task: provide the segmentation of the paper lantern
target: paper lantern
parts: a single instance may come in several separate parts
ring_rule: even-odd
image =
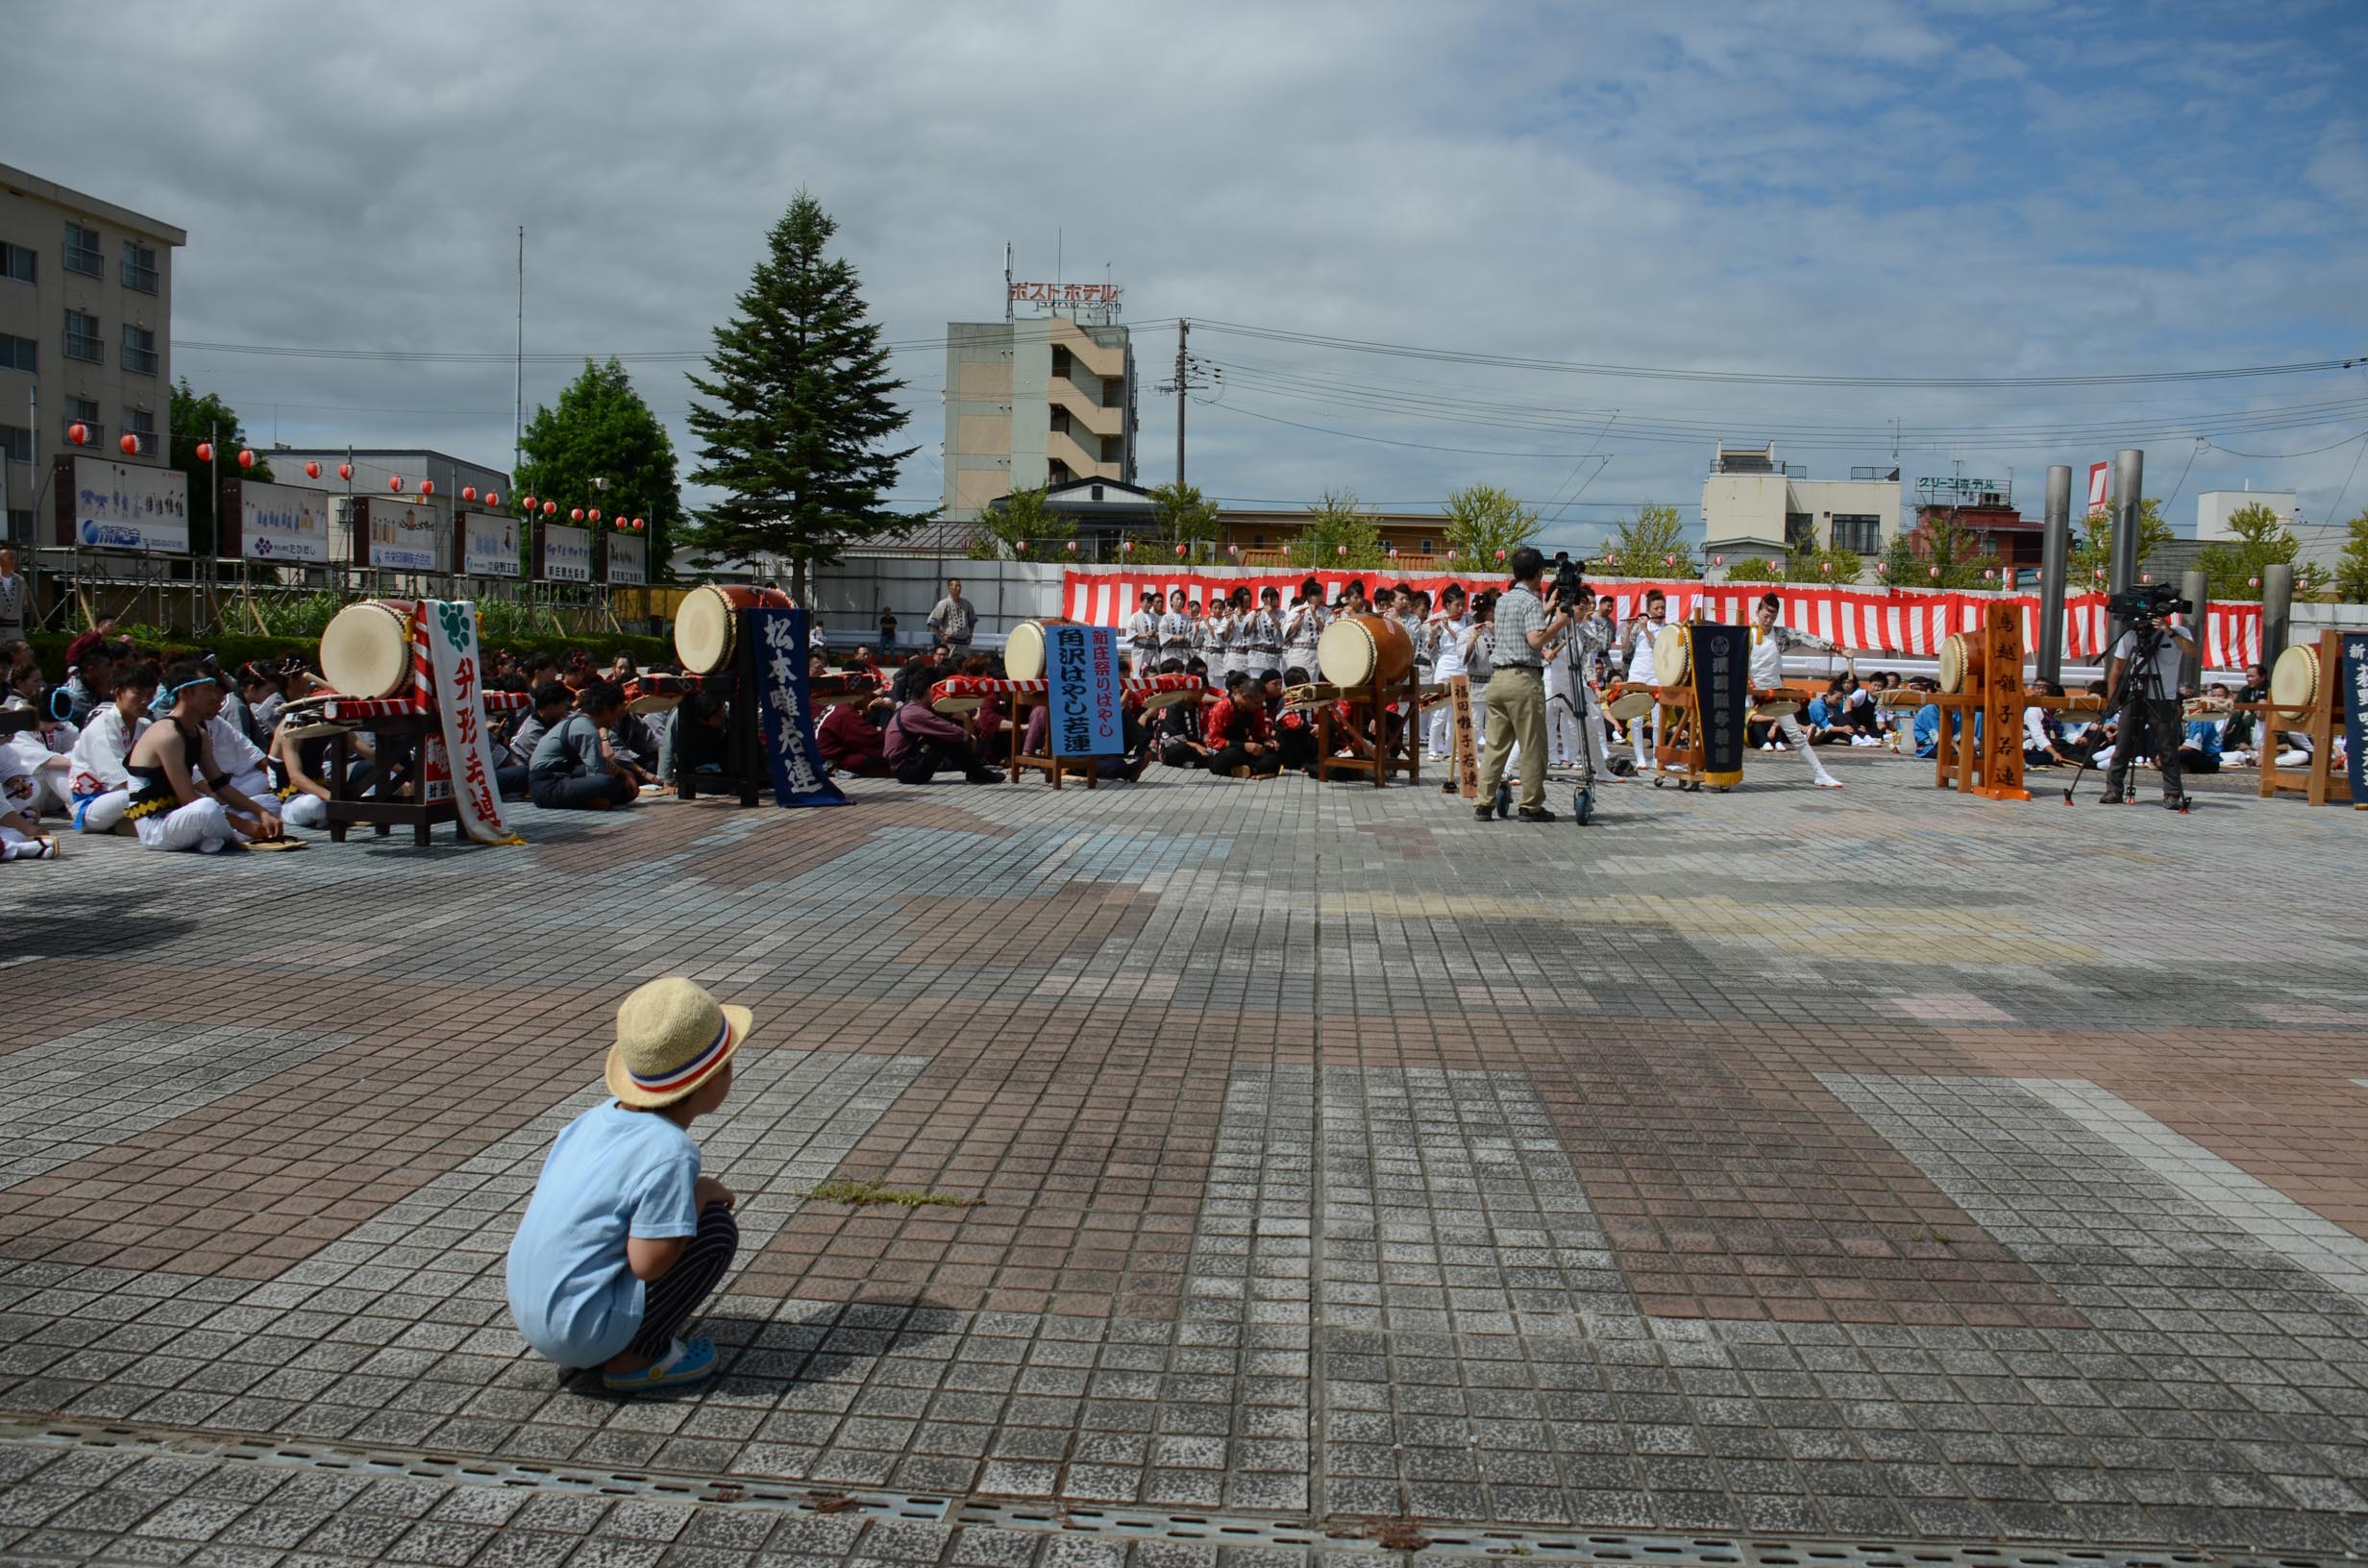
[[[2260,585],[2260,578],[2257,576],[2249,578],[2249,586],[2257,589]]]
[[[250,449],[243,449],[238,453],[237,460],[241,470],[250,470],[255,466],[257,459],[255,453]]]
[[[1673,554],[1665,554],[1663,562],[1665,567],[1674,567],[1674,558]]]
[[[1723,554],[1714,554],[1711,558],[1714,567],[1723,567]]]
[[[1238,543],[1234,543],[1227,546],[1228,554],[1238,558],[1241,552]]]
[[[2092,579],[2100,581],[2104,580],[2106,573],[2103,568],[2097,568],[2092,570]]]
[[[1188,547],[1183,543],[1178,543],[1174,548],[1174,552],[1178,559],[1186,557]]]
[[[337,472],[340,479],[350,481],[353,476],[353,469],[351,463],[340,463]]]
[[[1077,549],[1077,541],[1073,538],[1067,542],[1066,548],[1069,551],[1073,553]]]
[[[586,515],[592,523],[597,524],[602,520],[602,511],[596,507],[589,510]]]
[[[557,508],[555,501],[545,500],[541,504],[542,514],[547,517],[555,515]]]
[[[1991,581],[1996,579],[1997,574],[1995,568],[1986,568],[1983,575],[1986,581]]]
[[[474,486],[464,486],[461,497],[464,502],[475,502],[478,498],[478,493]]]
[[[1014,547],[1016,551],[1023,554],[1026,552],[1028,542],[1024,539],[1021,539],[1015,543]]]
[[[1125,553],[1132,554],[1136,548],[1136,542],[1130,538],[1122,542],[1122,549]]]
[[[2152,580],[2151,573],[2142,573],[2140,580],[2142,584],[2151,584]]]
[[[137,453],[139,445],[137,435],[127,432],[121,435],[119,439],[120,450],[128,455]]]
[[[1495,561],[1501,564],[1507,560],[1507,552],[1503,550],[1499,549],[1494,553],[1494,557]]]
[[[434,485],[432,479],[422,479],[419,488],[419,494],[425,497],[432,497],[434,492]]]
[[[390,476],[388,481],[388,487],[391,492],[402,492],[405,482],[401,476]]]
[[[1887,563],[1878,561],[1874,569],[1879,576],[1887,576]]]
[[[304,465],[306,476],[309,478],[317,479],[320,476],[320,466],[317,461],[308,461]]]
[[[570,516],[571,522],[580,524],[584,521],[585,513],[583,509],[580,507],[570,509]]]
[[[488,490],[483,497],[483,504],[489,508],[498,508],[501,503],[501,499],[498,493]]]
[[[87,444],[88,430],[84,424],[78,422],[69,425],[66,434],[70,443],[79,446]]]
[[[195,453],[198,461],[208,463],[213,461],[214,450],[210,442],[201,441],[196,445]],[[79,441],[80,437],[75,437],[72,430],[69,430],[69,438]]]
[[[1820,563],[1820,568],[1821,574],[1830,576],[1833,571],[1833,563],[1829,560]]]
[[[1398,557],[1398,551],[1396,547],[1390,547],[1387,551],[1387,558],[1395,561]]]
[[[1929,576],[1934,579],[1938,579],[1941,575],[1941,569],[1936,565],[1929,568]]]
[[[1349,553],[1346,546],[1344,544],[1336,547],[1336,554],[1344,559]]]

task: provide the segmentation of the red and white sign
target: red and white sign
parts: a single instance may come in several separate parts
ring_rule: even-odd
[[[2109,462],[2098,462],[2091,465],[2088,476],[2087,515],[2093,517],[2105,514],[2110,507],[2109,489]]]
[[[1989,604],[2003,600],[2020,607],[2026,649],[2036,646],[2039,596],[1905,588],[1593,578],[1591,584],[1611,602],[1616,620],[1624,625],[1653,589],[1665,594],[1671,622],[1690,620],[1696,600],[1706,600],[1711,621],[1743,625],[1760,596],[1771,590],[1781,595],[1783,623],[1858,651],[1907,658],[1933,658],[1950,633],[1981,629]],[[1064,606],[1069,619],[1099,625],[1122,626],[1146,589],[1157,588],[1163,599],[1175,588],[1202,602],[1241,586],[1279,588],[1288,606],[1306,576],[1320,578],[1328,604],[1352,576],[1373,588],[1404,581],[1434,596],[1448,581],[1462,582],[1468,591],[1505,588],[1505,576],[1397,577],[1386,573],[1329,572],[1270,574],[1129,573],[1123,569],[1078,568],[1064,574]],[[2260,659],[2261,623],[2258,603],[2213,603],[2208,606],[2203,663],[2209,670],[2235,671]],[[2065,656],[2081,663],[2100,660],[2109,629],[2104,592],[2068,594],[2065,602]]]
[[[1047,305],[1115,305],[1123,291],[1121,286],[1108,283],[1057,283],[1035,282],[1015,282],[1009,284],[1009,301],[1016,304],[1028,303]]]

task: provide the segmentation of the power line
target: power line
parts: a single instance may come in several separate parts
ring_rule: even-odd
[[[170,343],[174,353],[221,354],[272,357],[370,361],[395,363],[515,364],[522,356],[512,351],[466,351],[367,349],[320,346],[254,344],[175,339]],[[580,364],[587,360],[599,365],[612,358],[622,363],[661,363],[704,362],[717,352],[711,347],[692,350],[620,351],[526,354],[522,358],[529,364]],[[955,340],[946,335],[930,338],[882,341],[878,346],[893,351],[943,349]],[[1148,331],[1172,322],[1150,321],[1127,323],[1129,328]]]
[[[2275,364],[2104,375],[2005,377],[1902,377],[1709,370],[1542,359],[1355,339],[1196,317],[1204,330],[1240,336],[1369,355],[1555,373],[1629,379],[1744,384],[1888,387],[2020,387],[2138,384],[2320,373],[2353,368],[2363,356]]]

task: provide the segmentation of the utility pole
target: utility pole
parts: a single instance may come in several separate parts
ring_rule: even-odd
[[[510,477],[514,484],[518,467],[522,459],[523,415],[523,275],[524,231],[521,224],[518,229],[517,262],[517,331],[516,396],[514,422],[513,467]]]
[[[1176,364],[1174,376],[1177,419],[1176,437],[1176,483],[1180,491],[1186,481],[1186,412],[1189,397],[1187,343],[1189,331],[1189,319],[1179,317]]]

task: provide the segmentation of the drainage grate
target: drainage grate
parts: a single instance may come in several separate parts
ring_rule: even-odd
[[[1539,1558],[1599,1568],[2337,1568],[2318,1558],[2275,1555],[2119,1547],[1914,1544],[1564,1530],[1470,1528],[1409,1519],[1357,1518],[1328,1520],[993,1499],[966,1499],[790,1483],[757,1478],[708,1478],[450,1457],[416,1451],[223,1436],[165,1428],[0,1418],[0,1443],[127,1451],[279,1467],[407,1477],[469,1486],[518,1487],[750,1510],[978,1527],[1021,1532],[1096,1534],[1120,1539],[1192,1541],[1215,1547],[1276,1546],[1395,1556]]]

